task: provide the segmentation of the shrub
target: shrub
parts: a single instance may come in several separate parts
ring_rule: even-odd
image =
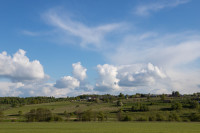
[[[172,110],[181,110],[182,108],[182,104],[180,103],[173,103],[171,106]]]
[[[190,120],[193,121],[198,121],[199,123],[200,119],[200,114],[196,113],[192,113],[190,116]]]
[[[17,122],[17,120],[16,119],[12,119],[11,122]]]
[[[55,115],[54,114],[53,119],[51,117],[51,122],[52,120],[56,121],[63,121],[62,117],[58,116],[59,115]]]
[[[92,114],[91,110],[86,110],[88,111],[83,112],[82,119],[82,121],[91,121]]]
[[[124,94],[120,93],[118,96],[119,98],[124,99],[125,98]]]
[[[148,111],[149,109],[147,105],[139,103],[138,103],[133,106],[132,107],[132,111]]]
[[[170,113],[169,117],[168,118],[169,121],[181,121],[180,117],[175,113]]]
[[[141,117],[136,120],[138,121],[148,121],[148,118],[146,117]]]
[[[190,108],[194,109],[198,109],[199,107],[199,102],[197,101],[190,101]]]
[[[104,117],[105,117],[103,113],[104,112],[99,112],[97,115],[98,122],[99,121],[104,121]]]
[[[118,100],[120,101],[117,101],[117,106],[123,106],[123,105],[122,101]]]
[[[160,114],[156,114],[156,121],[164,121],[165,120],[164,116]]]
[[[68,113],[64,116],[67,118],[66,121],[69,121],[71,116],[71,113]]]
[[[179,97],[180,95],[181,94],[177,91],[173,91],[172,94],[173,97]]]
[[[160,97],[163,102],[165,99],[165,94],[162,94]]]
[[[130,116],[126,115],[123,120],[124,121],[131,121],[132,120]]]
[[[3,111],[0,110],[0,120],[3,116],[4,118],[4,114]]]
[[[120,121],[122,120],[122,112],[123,114],[122,109],[119,109],[116,115],[117,115],[117,120]]]
[[[149,116],[149,121],[156,121],[156,117],[154,116]]]
[[[79,108],[79,110],[76,110],[74,113],[77,117],[76,121],[81,121],[82,119],[82,112]]]
[[[21,116],[22,116],[23,112],[22,114],[22,111],[18,111],[18,115]]]
[[[26,120],[30,122],[39,121],[37,122],[50,121],[52,118],[52,114],[50,110],[48,109],[43,108],[39,108],[37,109],[33,109],[29,111],[31,112],[29,112],[24,116],[28,119]]]

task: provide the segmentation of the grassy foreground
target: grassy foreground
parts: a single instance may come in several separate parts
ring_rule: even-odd
[[[125,133],[123,132],[130,133],[199,133],[200,131],[200,123],[193,123],[165,122],[155,122],[151,123],[147,122],[105,122],[99,123],[101,122],[96,123],[86,122],[71,122],[67,123],[0,123],[0,133],[42,133],[46,132],[51,133]]]

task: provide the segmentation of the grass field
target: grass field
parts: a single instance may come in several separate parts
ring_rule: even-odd
[[[73,113],[78,110],[84,111],[88,110],[92,110],[93,112],[97,112],[101,111],[105,113],[105,114],[108,118],[107,121],[115,121],[117,120],[116,116],[116,112],[123,107],[118,107],[117,108],[116,103],[110,103],[100,102],[102,103],[89,102],[83,101],[85,102],[75,102],[77,101],[72,102],[66,101],[62,101],[64,102],[54,102],[50,103],[34,104],[21,106],[15,107],[10,107],[7,105],[0,105],[0,107],[4,108],[8,108],[3,111],[4,115],[3,121],[19,120],[21,121],[25,120],[25,118],[20,116],[19,118],[18,113],[20,110],[24,114],[25,114],[31,110],[31,109],[44,108],[51,110],[51,112],[60,116],[65,120],[66,120],[66,118],[63,114],[65,110],[67,114],[68,113]],[[128,115],[133,119],[131,120],[135,121],[142,118],[143,119],[148,119],[148,117],[152,115],[156,115],[157,113],[161,114],[164,118],[165,122],[167,120],[169,115],[171,112],[178,113],[181,117],[182,121],[189,121],[187,117],[186,117],[188,114],[197,112],[197,110],[195,109],[191,109],[185,108],[180,111],[171,111],[167,110],[170,109],[171,105],[170,103],[163,103],[158,100],[161,98],[156,98],[158,99],[153,99],[151,100],[155,103],[153,105],[149,105],[149,111],[145,112],[123,112],[123,115]],[[126,99],[123,100],[124,104],[123,108],[131,108],[135,101],[134,100],[136,99],[131,99],[125,100]],[[75,115],[71,115],[70,119],[73,120],[78,117]],[[142,101],[142,103],[146,104],[150,104],[150,102],[146,101]]]
[[[126,133],[177,133],[199,133],[200,131],[200,123],[195,123],[169,122],[155,122],[151,123],[147,122],[99,122],[67,122],[65,123],[0,123],[0,133],[42,133],[46,132],[51,133]]]

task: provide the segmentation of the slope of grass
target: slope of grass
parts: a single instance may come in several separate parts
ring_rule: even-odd
[[[82,112],[88,110],[90,110],[95,113],[102,112],[103,112],[108,119],[106,120],[109,121],[117,121],[117,114],[118,110],[122,108],[124,110],[121,115],[123,116],[123,117],[127,115],[130,116],[133,121],[140,121],[140,120],[144,121],[148,121],[150,116],[154,117],[158,114],[159,114],[163,117],[163,121],[167,121],[171,113],[175,113],[176,114],[180,117],[180,121],[190,121],[188,116],[192,113],[195,113],[199,111],[196,109],[184,108],[181,110],[171,110],[171,103],[165,103],[158,98],[153,98],[149,100],[145,98],[132,98],[128,99],[122,99],[123,104],[125,104],[121,107],[116,106],[117,101],[113,101],[112,103],[106,103],[102,101],[100,103],[83,101],[71,101],[56,102],[48,103],[36,104],[26,105],[18,107],[10,107],[7,105],[1,105],[0,107],[6,109],[3,111],[4,115],[3,121],[19,120],[22,121],[26,119],[22,116],[18,116],[18,112],[20,111],[24,114],[25,114],[31,110],[31,109],[44,108],[51,110],[51,112],[60,116],[65,120],[68,119],[63,115],[64,111],[66,113],[70,113],[70,120],[72,121],[76,119],[78,117],[73,113],[76,111]],[[149,109],[149,111],[139,111],[134,112],[130,111],[132,106],[136,104],[137,103],[141,103],[147,105]]]

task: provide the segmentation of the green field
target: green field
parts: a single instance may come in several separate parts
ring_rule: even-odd
[[[0,123],[0,133],[45,133],[43,132],[52,133],[126,133],[124,132],[133,133],[199,133],[200,131],[200,123],[195,123],[169,122],[152,122],[154,123],[146,122],[96,122],[69,122],[65,123]]]
[[[0,105],[2,107],[0,108],[5,108],[3,112],[4,114],[4,118],[3,116],[2,121],[6,121],[8,122],[13,120],[16,121],[25,121],[25,119],[24,115],[30,111],[31,109],[44,108],[49,109],[52,113],[57,115],[61,117],[64,121],[68,118],[63,114],[65,112],[71,114],[69,120],[72,121],[76,119],[77,117],[78,116],[74,114],[74,112],[79,111],[83,112],[89,110],[93,111],[92,112],[92,113],[97,112],[103,112],[105,116],[107,116],[106,122],[107,121],[117,121],[117,117],[116,117],[118,109],[124,109],[129,108],[129,109],[136,103],[140,100],[139,102],[149,106],[149,111],[139,111],[135,112],[129,111],[123,111],[122,114],[123,117],[127,115],[131,117],[132,121],[147,121],[150,116],[156,117],[157,114],[159,114],[163,117],[161,121],[168,121],[169,116],[172,112],[173,113],[177,114],[180,119],[179,121],[186,121],[186,122],[190,121],[189,117],[188,116],[192,113],[197,113],[199,114],[197,109],[191,109],[186,107],[181,110],[177,111],[178,110],[170,110],[171,106],[171,103],[164,103],[159,99],[161,98],[152,98],[151,101],[146,100],[146,98],[142,98],[138,99],[131,98],[129,99],[124,99],[122,100],[124,104],[123,106],[116,106],[116,101],[111,102],[107,103],[102,101],[99,103],[83,101],[82,102],[78,101],[71,101],[53,102],[49,103],[33,104],[14,107],[8,106],[10,105],[4,104]],[[17,115],[19,111],[21,111],[23,115],[21,116]],[[92,120],[94,119],[92,114]],[[152,101],[154,104],[151,105]]]

